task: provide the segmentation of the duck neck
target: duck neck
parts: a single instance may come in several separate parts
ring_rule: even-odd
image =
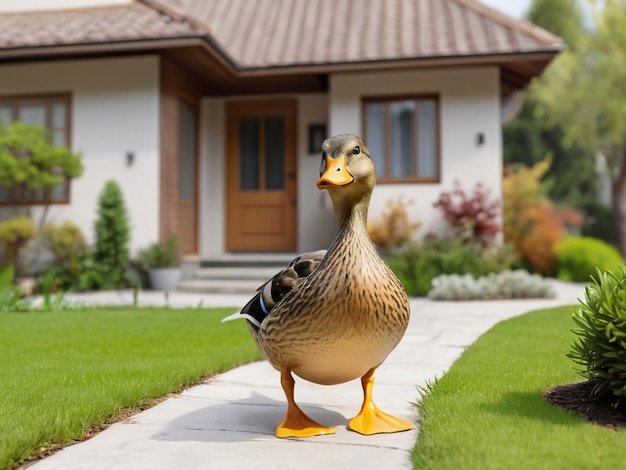
[[[363,248],[364,246],[373,246],[367,230],[367,220],[370,197],[369,195],[351,203],[339,203],[333,200],[337,224],[337,229],[328,251],[333,251],[340,245],[356,240],[362,241],[357,245]]]

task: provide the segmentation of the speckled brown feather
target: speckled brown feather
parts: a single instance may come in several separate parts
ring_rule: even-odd
[[[310,275],[319,265],[326,253],[326,249],[302,254],[292,260],[287,267],[286,267],[257,289],[257,294],[241,309],[240,314],[248,317],[250,326],[255,332],[259,330],[259,325],[279,301],[296,286],[301,279]],[[230,317],[227,319],[233,319],[236,317]]]
[[[366,229],[368,205],[375,180],[375,173],[365,145],[357,136],[344,135],[328,139],[322,148],[327,156],[346,154],[346,165],[355,180],[347,186],[328,189],[334,204],[338,225],[337,231],[328,251],[317,268],[306,277],[299,277],[293,286],[271,310],[258,330],[250,324],[250,330],[260,350],[271,364],[278,370],[287,368],[306,380],[322,384],[335,384],[361,377],[369,370],[380,365],[399,342],[408,326],[409,316],[408,298],[399,281],[383,260],[378,256]],[[357,156],[350,153],[357,145],[362,151]]]

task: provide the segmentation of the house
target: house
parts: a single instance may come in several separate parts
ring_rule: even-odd
[[[327,247],[335,225],[328,194],[315,188],[320,160],[319,145],[325,136],[349,132],[363,136],[377,166],[378,178],[369,219],[378,217],[388,201],[401,195],[416,200],[411,212],[426,232],[437,228],[433,202],[458,179],[468,191],[478,182],[485,184],[497,199],[501,194],[501,123],[531,79],[539,75],[564,45],[559,38],[535,26],[511,18],[473,0],[57,0],[1,0],[0,5],[0,116],[5,122],[17,119],[50,127],[54,140],[83,153],[85,174],[57,192],[48,217],[53,220],[71,219],[91,238],[98,196],[107,179],[120,183],[130,214],[133,250],[174,232],[184,239],[186,252],[211,260],[237,253],[296,252]],[[16,205],[7,192],[0,192],[0,203],[5,216]]]

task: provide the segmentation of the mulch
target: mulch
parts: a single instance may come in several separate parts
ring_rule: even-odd
[[[619,428],[626,427],[626,410],[622,409],[616,409],[608,400],[595,398],[592,392],[596,383],[592,381],[588,381],[579,383],[554,386],[544,392],[544,396],[549,403],[575,413],[588,421],[617,431]]]

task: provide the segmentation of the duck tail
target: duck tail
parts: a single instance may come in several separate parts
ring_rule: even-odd
[[[263,320],[269,313],[264,303],[262,293],[264,291],[260,291],[239,311],[229,316],[222,319],[221,322],[225,322],[240,319],[245,319],[249,322],[258,330]]]

